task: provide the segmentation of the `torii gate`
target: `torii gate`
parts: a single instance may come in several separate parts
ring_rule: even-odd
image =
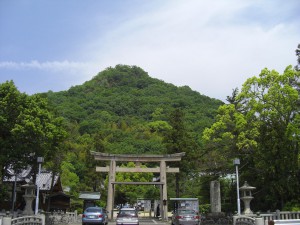
[[[114,184],[122,184],[145,185],[160,185],[160,191],[162,211],[162,219],[167,220],[167,216],[168,208],[166,202],[164,205],[164,200],[167,201],[167,186],[166,173],[178,173],[180,168],[170,168],[166,166],[166,162],[173,161],[180,161],[185,154],[184,152],[180,153],[163,155],[151,155],[117,154],[113,154],[97,152],[90,153],[94,156],[95,160],[104,161],[110,161],[110,166],[102,167],[96,167],[96,172],[109,172],[108,190],[107,201],[107,209],[110,213],[109,214],[109,219],[113,219],[114,193]],[[160,173],[160,182],[115,182],[116,172],[145,172]],[[160,162],[160,167],[152,168],[141,168],[139,165],[140,162]],[[116,166],[116,161],[123,162],[136,162],[136,168],[127,168]]]

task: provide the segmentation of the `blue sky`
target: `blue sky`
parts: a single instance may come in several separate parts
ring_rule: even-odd
[[[178,86],[187,85],[202,94],[218,99],[225,100],[235,87],[240,88],[246,79],[258,74],[264,68],[274,69],[282,73],[286,66],[296,64],[295,50],[300,42],[300,1],[294,0],[131,0],[0,0],[0,83],[12,79],[20,91],[32,94],[41,92],[66,90],[75,85],[79,85],[89,80],[105,68],[119,64],[136,65],[144,69],[150,76]]]

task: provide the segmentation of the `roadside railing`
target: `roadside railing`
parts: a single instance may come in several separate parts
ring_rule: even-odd
[[[44,225],[44,223],[45,219],[43,215],[39,215],[37,216],[28,216],[15,218],[11,220],[11,225]]]
[[[254,225],[269,225],[270,221],[283,221],[285,220],[286,222],[294,220],[292,221],[295,221],[300,220],[300,211],[296,212],[284,211],[277,210],[276,212],[264,213],[259,214],[255,215],[246,215],[234,216],[233,219],[233,225],[251,224]]]
[[[45,221],[44,215],[39,215],[37,216],[28,216],[13,218],[9,216],[3,216],[1,220],[1,225],[45,225],[44,221]]]
[[[67,213],[59,212],[39,213],[38,215],[22,216],[24,215],[13,213],[8,212],[2,213],[0,213],[0,225],[66,225],[68,224],[77,222],[78,216],[77,211],[73,211],[75,212],[65,212]]]
[[[268,225],[269,220],[270,221],[281,220],[291,220],[300,219],[300,211],[296,212],[287,211],[283,211],[277,210],[276,212],[268,213],[263,213],[259,216],[263,217],[264,221],[264,225]]]
[[[233,224],[236,225],[262,225],[262,220],[263,222],[262,218],[256,218],[248,216],[243,216],[244,215],[240,216],[234,216],[233,219]]]
[[[45,221],[46,219],[46,225],[52,225],[65,224],[76,223],[78,219],[78,215],[76,210],[73,212],[65,212],[67,213],[61,212],[48,212],[47,211]]]

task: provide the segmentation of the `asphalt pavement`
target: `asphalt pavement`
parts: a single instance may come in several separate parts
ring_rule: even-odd
[[[143,225],[170,225],[170,221],[162,221],[156,218],[140,218],[140,223],[138,224]],[[79,222],[68,224],[71,225],[81,225],[81,221],[77,221]],[[107,224],[110,225],[114,225],[116,224],[115,221],[111,221]]]

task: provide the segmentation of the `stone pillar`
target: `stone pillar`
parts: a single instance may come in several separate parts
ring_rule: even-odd
[[[264,221],[262,217],[257,217],[259,218],[255,218],[255,225],[264,225]]]
[[[239,216],[235,215],[233,217],[233,225],[236,225],[236,221]]]
[[[13,219],[10,217],[6,217],[6,216],[2,218],[2,225],[11,225],[11,221]]]
[[[160,209],[159,213],[161,218],[165,217],[163,215],[163,185],[160,185],[160,194],[159,209]]]
[[[109,173],[108,192],[107,201],[107,209],[109,212],[108,218],[111,220],[112,218],[113,220],[113,216],[114,200],[114,186],[113,182],[115,182],[116,172],[116,162],[115,160],[111,160],[110,162]]]
[[[160,163],[160,180],[163,184],[162,191],[162,196],[161,203],[160,205],[163,210],[161,211],[163,211],[162,216],[161,214],[163,220],[168,220],[168,207],[167,203],[166,205],[163,204],[163,200],[167,200],[167,188],[166,171],[166,163],[163,159]]]
[[[42,225],[45,225],[45,215],[43,214],[38,215],[41,217],[42,221]]]
[[[220,185],[219,181],[215,180],[210,182],[210,199],[211,209],[211,213],[217,213],[215,214],[221,213],[221,198],[220,189]]]

